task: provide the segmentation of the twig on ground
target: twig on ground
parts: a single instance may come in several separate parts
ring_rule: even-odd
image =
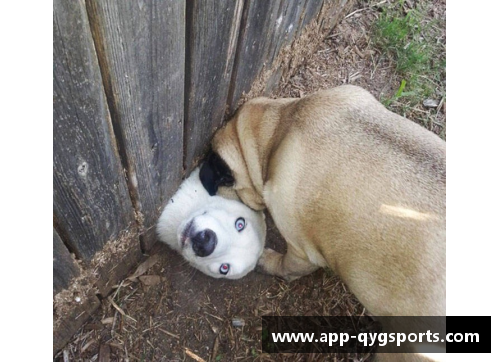
[[[174,338],[179,339],[180,339],[180,336],[176,334],[172,333],[161,328],[159,328],[157,329],[164,333]]]
[[[113,305],[113,306],[121,315],[130,319],[137,323],[137,320],[136,320],[130,316],[125,313],[113,300],[109,298],[110,303]]]
[[[378,6],[387,2],[387,0],[384,0],[380,2],[372,5],[370,5],[364,8],[358,9],[352,12],[346,16],[345,15],[344,20],[349,18],[354,15],[360,12],[370,9],[370,8]]]
[[[197,355],[189,349],[186,347],[184,348],[187,355],[193,359],[198,362],[206,362],[205,360]]]

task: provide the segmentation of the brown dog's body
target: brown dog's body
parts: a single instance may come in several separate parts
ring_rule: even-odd
[[[352,86],[343,86],[330,90],[318,92],[302,99],[277,99],[257,98],[244,104],[233,119],[215,135],[212,145],[214,152],[224,160],[234,176],[234,188],[243,202],[257,210],[267,207],[287,243],[288,251],[284,256],[268,249],[259,263],[268,273],[291,279],[310,273],[320,267],[329,267],[335,271],[370,312],[375,315],[445,315],[445,142],[420,126],[387,110],[368,91]]]

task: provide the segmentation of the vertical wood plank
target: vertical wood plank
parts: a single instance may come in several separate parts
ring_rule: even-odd
[[[277,21],[277,25],[272,37],[272,43],[270,47],[269,52],[266,56],[268,66],[270,67],[277,56],[282,47],[290,44],[293,39],[298,28],[298,21],[304,5],[305,0],[281,0]]]
[[[303,19],[300,25],[300,29],[310,24],[313,19],[317,17],[323,5],[323,0],[307,0],[305,5],[304,6],[303,15]]]
[[[53,176],[54,219],[72,251],[81,259],[88,260],[109,240],[117,237],[120,232],[128,228],[134,221],[134,215],[114,140],[100,72],[86,12],[83,0],[73,1],[55,0],[53,4],[54,11],[53,22],[54,41],[53,46]]]
[[[261,59],[262,67],[261,72],[273,70],[272,74],[268,75],[264,93],[261,95],[268,95],[275,89],[279,82],[283,71],[281,68],[273,69],[272,68],[280,52],[285,46],[290,45],[295,38],[299,36],[305,16],[306,4],[308,0],[283,0],[272,2],[274,8],[267,14],[270,18],[269,26],[266,30],[266,41]],[[236,90],[232,95],[230,102],[232,110],[236,106],[238,96],[242,96]],[[246,91],[250,89],[246,84],[241,91]],[[321,0],[311,0],[313,1],[322,2]],[[238,64],[240,68],[243,65]],[[238,82],[235,89],[239,84]]]
[[[231,83],[230,92],[228,97],[229,113],[233,113],[242,94],[249,91],[253,82],[263,68],[266,62],[265,56],[268,54],[275,28],[280,26],[277,22],[277,18],[280,5],[280,1],[269,1],[247,0],[242,18],[242,23]]]
[[[71,256],[68,250],[60,238],[57,232],[53,229],[53,295],[57,294],[61,289],[67,288],[71,279],[79,275],[79,268]]]
[[[238,37],[243,6],[243,0],[230,0],[208,1],[195,0],[187,2],[187,21],[188,53],[186,74],[187,80],[187,95],[185,112],[186,116],[184,144],[185,150],[184,165],[189,172],[204,150],[208,147],[210,139],[216,127],[220,126],[224,118],[229,87]]]
[[[87,6],[100,63],[104,76],[105,86],[118,139],[122,158],[125,162],[131,193],[140,224],[144,229],[152,227],[156,222],[165,200],[174,193],[181,181],[182,175],[183,145],[185,42],[185,2],[177,0],[163,1],[138,1],[88,0]]]
[[[58,318],[55,315],[53,326],[53,353],[54,355],[68,343],[72,337],[95,312],[101,305],[101,304],[98,298],[92,289],[87,292],[80,295],[81,303],[71,303],[71,308],[66,311],[64,318]]]
[[[265,66],[269,69],[280,50],[285,46],[290,44],[294,39],[300,35],[300,31],[317,15],[323,4],[322,0],[267,1],[248,0],[245,5],[241,29],[228,102],[229,106],[229,113],[233,113],[237,107],[238,101],[244,92],[248,92],[254,81]],[[271,83],[278,83],[282,72],[279,68],[271,78]],[[269,89],[275,88],[270,83]]]
[[[311,31],[315,32],[320,36],[325,36],[324,30],[330,30],[333,26],[337,24],[340,15],[344,13],[351,5],[353,1],[343,0],[294,0],[290,1],[282,0],[280,14],[277,20],[285,26],[277,28],[273,39],[273,46],[270,47],[271,50],[265,59],[269,59],[267,70],[273,70],[267,79],[264,94],[269,95],[280,81],[283,76],[290,76],[289,71],[304,61],[300,57],[306,54],[302,52],[302,55],[286,56],[286,59],[278,59],[278,55],[282,49],[288,45],[292,46],[293,52],[301,53],[301,44],[297,48],[295,42],[303,33],[304,28],[315,20],[317,20],[314,30],[309,28],[309,36],[312,35]],[[315,39],[320,42],[323,39]],[[276,68],[276,64],[282,65]]]

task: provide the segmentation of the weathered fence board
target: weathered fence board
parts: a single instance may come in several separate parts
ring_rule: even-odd
[[[305,26],[311,23],[312,20],[316,17],[317,17],[323,5],[323,0],[306,0],[306,3],[304,7],[303,14],[303,19],[300,25],[299,26],[299,32]]]
[[[175,192],[182,178],[184,98],[184,89],[185,5],[184,1],[140,1],[91,0],[87,2],[91,25],[104,78],[106,93],[108,98],[122,157],[128,174],[129,186],[141,226],[147,229],[155,224],[165,200]]]
[[[284,46],[288,45],[293,39],[293,37],[298,28],[298,21],[304,5],[305,0],[281,0],[277,22],[272,38],[272,43],[266,58],[270,67],[282,48]]]
[[[68,287],[71,279],[79,275],[79,269],[66,247],[55,230],[53,230],[53,295],[54,295],[61,290]]]
[[[229,112],[233,113],[242,94],[249,91],[254,81],[265,66],[268,70],[282,47],[291,43],[298,31],[310,23],[320,10],[323,4],[323,0],[294,0],[270,1],[248,0],[245,4],[242,20],[242,24],[231,84],[230,93],[228,98]],[[275,87],[279,81],[282,72],[279,68],[270,80],[269,90]]]
[[[228,98],[229,112],[233,113],[242,94],[249,91],[253,82],[263,68],[266,61],[265,56],[266,56],[273,38],[272,36],[278,24],[277,19],[280,2],[273,1],[248,0],[245,4],[245,6],[242,18],[242,23],[231,83],[230,93]]]
[[[211,137],[216,127],[221,125],[224,118],[225,111],[238,37],[243,6],[243,0],[222,0],[218,1],[187,1],[187,34],[188,41],[186,78],[187,76],[186,103],[185,111],[186,117],[184,132],[184,145],[185,149],[184,162],[187,171],[191,170],[194,163],[208,145]]]
[[[322,18],[320,22],[321,22],[321,27],[328,29],[330,29],[334,26],[340,21],[340,17],[345,14],[345,10],[350,8],[353,2],[352,0],[324,0],[324,6],[328,5],[331,9],[327,16]]]
[[[249,7],[248,14],[239,45],[240,51],[237,55],[236,74],[232,77],[236,80],[232,86],[234,89],[228,101],[231,111],[234,111],[240,96],[249,90],[255,78],[255,72],[254,67],[258,67],[257,75],[264,70],[270,71],[282,48],[292,42],[296,35],[305,24],[308,8],[313,6],[305,3],[309,1],[314,2],[317,10],[321,9],[322,0],[286,0],[267,2],[253,0]],[[268,95],[278,85],[283,70],[278,68],[268,77],[264,95]],[[259,20],[259,15],[264,12],[266,19],[263,25],[254,27],[253,23]],[[261,62],[252,66],[252,58]],[[261,10],[265,7],[269,7],[267,12]],[[308,16],[306,20],[311,21],[312,16]],[[250,54],[241,55],[240,52],[246,52]],[[262,33],[258,32],[262,28]]]
[[[53,183],[54,217],[58,232],[78,258],[89,260],[108,241],[116,238],[121,231],[126,230],[135,219],[112,132],[110,119],[100,73],[83,0],[77,1],[54,0],[53,29],[54,34],[53,55],[54,76],[53,85]]]
[[[267,61],[266,70],[271,70],[271,66],[275,63],[280,63],[280,59],[277,59],[281,49],[293,43],[299,36],[304,27],[308,25],[314,20],[327,4],[333,5],[334,2],[338,2],[338,0],[291,0],[293,1],[282,0],[280,4],[280,14],[277,20],[278,25],[272,37],[272,43],[265,58]],[[264,94],[269,95],[279,82],[284,73],[288,71],[290,64],[281,64],[281,66],[273,70],[267,81]],[[298,55],[293,57],[295,62],[302,63],[297,59]],[[317,31],[323,27],[318,25],[316,28]]]
[[[53,331],[53,354],[65,346],[68,342],[72,335],[74,335],[78,330],[90,317],[98,309],[101,304],[98,298],[92,289],[79,295],[81,302],[71,302],[71,308],[67,312],[66,318],[59,320],[57,325],[54,326]]]
[[[151,247],[156,240],[154,225],[161,209],[180,184],[182,176],[189,173],[209,144],[212,135],[229,113],[234,111],[243,92],[251,90],[253,95],[266,94],[276,88],[281,77],[287,77],[308,54],[310,41],[315,44],[325,33],[322,29],[334,26],[349,0],[236,0],[204,1],[200,0],[126,1],[104,0],[54,0],[54,51],[53,143],[54,233],[54,301],[54,351],[60,349],[100,304],[97,294],[105,297]],[[315,18],[320,22],[296,42],[301,30]],[[80,303],[75,304],[74,290],[80,291]],[[85,262],[76,263],[71,253]],[[286,45],[292,45],[288,51],[281,51]]]

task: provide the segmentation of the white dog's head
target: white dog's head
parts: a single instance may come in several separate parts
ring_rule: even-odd
[[[225,277],[231,279],[239,279],[255,268],[257,261],[263,250],[265,235],[265,224],[263,215],[253,211],[240,202],[226,199],[214,195],[207,204],[187,217],[178,228],[177,237],[181,254],[194,266],[206,274],[216,278]]]
[[[266,232],[265,220],[263,212],[256,212],[249,208],[241,202],[224,198],[219,196],[210,196],[199,181],[199,169],[196,169],[183,184],[165,208],[159,220],[157,228],[160,240],[166,243],[176,250],[193,266],[211,277],[218,278],[239,279],[254,269],[263,250]]]

